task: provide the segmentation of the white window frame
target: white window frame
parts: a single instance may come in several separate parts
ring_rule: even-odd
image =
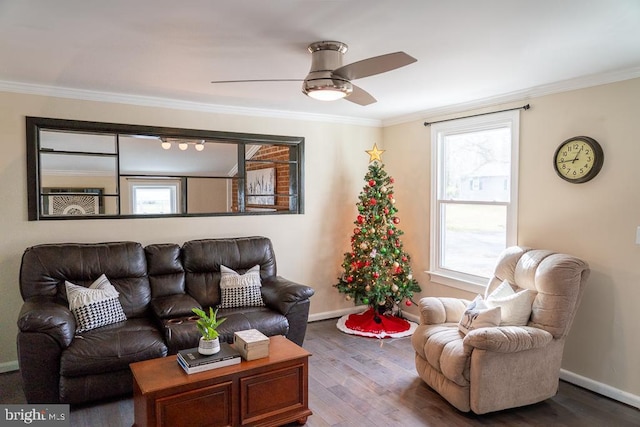
[[[181,202],[181,188],[182,184],[180,179],[156,178],[158,179],[128,179],[129,192],[130,196],[131,210],[132,214],[137,215],[143,215],[145,214],[135,212],[136,204],[136,190],[139,188],[153,189],[158,188],[166,188],[170,189],[171,193],[172,212],[163,214],[176,214],[181,213],[180,200]]]
[[[506,202],[478,202],[485,205],[503,205],[507,207],[506,247],[517,244],[518,169],[519,133],[519,111],[515,110],[439,123],[431,124],[431,206],[430,237],[430,268],[429,273],[433,282],[475,293],[483,293],[488,283],[488,278],[469,274],[458,271],[442,268],[441,263],[443,249],[441,231],[441,203],[446,200],[439,198],[438,190],[441,178],[442,142],[446,135],[492,129],[507,126],[511,127],[511,165],[510,200]]]

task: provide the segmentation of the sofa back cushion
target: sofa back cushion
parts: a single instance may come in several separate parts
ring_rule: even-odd
[[[153,244],[145,247],[145,251],[150,285],[151,286],[152,298],[156,298],[168,295],[181,294],[185,294],[185,273],[181,261],[181,250],[179,245],[169,243],[167,244]]]
[[[147,275],[147,265],[143,248],[138,242],[110,242],[106,243],[78,244],[74,243],[37,245],[26,249],[22,258],[20,274],[20,289],[23,300],[37,295],[59,298],[68,303],[66,296],[65,281],[88,287],[99,277],[104,274],[119,293],[119,299],[127,318],[144,316],[151,298],[151,292]]]
[[[276,260],[271,241],[265,237],[248,237],[244,238],[194,240],[186,242],[182,248],[183,266],[185,270],[186,291],[204,307],[219,305],[221,299],[220,288],[221,270],[220,266],[223,265],[241,274],[255,266],[260,265],[260,277],[263,279],[277,275]]]

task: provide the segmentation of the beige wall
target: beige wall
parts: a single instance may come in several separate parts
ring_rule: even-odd
[[[371,127],[304,121],[235,116],[0,93],[0,229],[0,291],[0,369],[15,360],[15,324],[21,301],[17,284],[21,253],[27,246],[43,242],[137,240],[145,244],[164,241],[178,243],[194,238],[255,235],[265,235],[273,239],[281,275],[314,287],[317,293],[312,299],[311,313],[325,313],[352,307],[332,287],[339,273],[343,252],[348,249],[357,198],[367,166],[366,150],[377,142],[382,149],[387,172],[396,178],[395,191],[405,248],[411,255],[414,274],[424,289],[422,295],[472,296],[464,292],[431,283],[426,272],[429,265],[430,132],[420,120],[379,129]],[[564,369],[635,396],[640,396],[640,370],[637,361],[640,350],[640,335],[637,331],[636,306],[640,298],[640,246],[634,244],[636,226],[640,225],[640,181],[634,175],[640,160],[640,119],[640,79],[530,99],[531,110],[521,113],[518,244],[567,252],[583,258],[591,264],[592,275],[565,350]],[[28,115],[112,122],[302,136],[306,137],[305,215],[28,222],[27,217],[24,116]],[[589,183],[574,186],[558,178],[552,168],[553,151],[566,138],[583,134],[597,139],[605,150],[605,164],[600,174]],[[491,109],[519,106],[522,102]],[[415,306],[407,310],[416,315]],[[489,111],[477,110],[461,114]]]
[[[640,180],[637,176],[640,165],[640,78],[628,81],[535,98],[514,104],[497,106],[492,111],[530,103],[532,109],[521,113],[520,136],[518,244],[570,253],[589,261],[592,271],[584,297],[565,349],[563,368],[576,374],[636,396],[640,396],[640,334],[638,330],[638,302],[640,298],[640,246],[635,244],[636,227],[640,225]],[[383,136],[387,169],[396,179],[396,200],[405,235],[403,241],[412,258],[413,269],[423,288],[423,295],[473,296],[464,292],[431,283],[425,272],[429,266],[430,131],[421,120],[385,128]],[[551,159],[557,146],[567,138],[579,135],[594,137],[602,146],[605,153],[604,165],[599,175],[588,183],[576,185],[565,182],[555,174]],[[461,113],[457,116],[488,111],[478,110]],[[442,117],[429,117],[430,122]]]
[[[166,242],[180,243],[196,238],[265,235],[273,240],[280,275],[311,286],[317,291],[311,303],[311,314],[352,308],[332,286],[337,281],[343,253],[348,249],[350,234],[356,211],[355,204],[367,167],[368,157],[365,152],[375,143],[381,144],[381,128],[322,122],[222,115],[207,113],[84,101],[5,93],[0,93],[0,183],[0,274],[0,369],[11,367],[16,359],[16,322],[21,303],[18,285],[20,259],[25,248],[34,244],[54,242],[88,242],[122,240],[134,240],[144,244]],[[38,116],[58,118],[255,133],[305,136],[305,213],[301,215],[140,219],[106,220],[108,219],[27,222],[25,116]]]

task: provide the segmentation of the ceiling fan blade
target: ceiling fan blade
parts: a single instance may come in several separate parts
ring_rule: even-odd
[[[231,80],[215,81],[211,81],[212,84],[227,83],[236,83],[259,82],[301,82],[305,80],[301,79],[251,79],[249,80]]]
[[[365,59],[337,68],[332,73],[348,80],[352,80],[382,73],[396,69],[410,64],[418,60],[403,52],[396,52]]]
[[[344,99],[359,105],[364,106],[377,102],[377,100],[370,94],[361,88],[357,86],[352,84],[353,90],[351,94]]]

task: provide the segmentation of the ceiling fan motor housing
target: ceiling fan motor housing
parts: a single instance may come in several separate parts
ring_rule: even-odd
[[[324,90],[339,91],[345,93],[347,96],[352,93],[353,87],[350,81],[339,76],[332,74],[333,70],[341,67],[343,62],[343,55],[347,51],[348,47],[345,43],[333,41],[314,42],[307,48],[312,55],[312,61],[310,71],[303,83],[302,92],[308,95],[311,92]]]

